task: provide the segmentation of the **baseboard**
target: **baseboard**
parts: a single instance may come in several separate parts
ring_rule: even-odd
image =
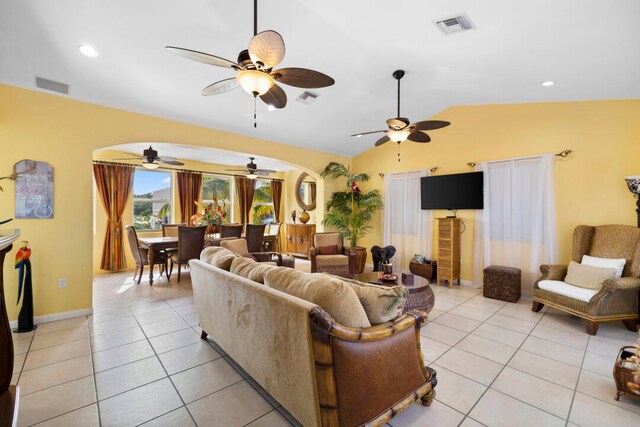
[[[482,286],[476,285],[471,281],[467,280],[460,280],[460,285],[462,286],[466,286],[477,289],[478,288],[479,288]]]
[[[88,308],[86,309],[82,309],[52,314],[34,317],[34,323],[39,324],[62,320],[78,317],[87,316],[93,314],[93,308]],[[18,328],[18,320],[14,320],[10,321],[10,325],[11,329]]]

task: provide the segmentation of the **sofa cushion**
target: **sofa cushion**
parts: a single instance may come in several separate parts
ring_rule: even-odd
[[[589,265],[576,263],[575,261],[571,261],[568,267],[567,274],[564,280],[568,284],[584,288],[597,290],[598,291],[602,288],[603,282],[607,279],[614,278],[616,275],[616,268],[606,268],[596,267]]]
[[[599,291],[597,290],[582,288],[568,284],[562,281],[552,280],[543,280],[538,283],[538,287],[541,289],[571,298],[588,303]]]
[[[200,256],[200,260],[209,264],[227,271],[229,272],[232,261],[239,256],[227,249],[220,247],[212,246],[206,248],[202,251]]]
[[[345,265],[349,265],[349,257],[345,255],[321,255],[316,257],[316,264],[319,266],[326,266]]]
[[[267,271],[264,277],[264,282],[266,286],[300,298],[320,306],[333,317],[335,321],[345,326],[357,328],[366,328],[372,326],[355,292],[349,284],[333,277],[318,273],[307,273],[284,267],[277,267]]]
[[[221,247],[223,247],[242,256],[249,254],[247,243],[246,239],[242,238],[235,239],[223,240],[220,243]]]
[[[315,234],[314,239],[313,246],[317,248],[325,246],[336,245],[338,248],[338,253],[342,253],[342,247],[343,245],[342,238],[339,233],[319,233]]]
[[[339,254],[337,245],[329,245],[327,246],[321,246],[317,248],[320,255],[335,255]]]
[[[621,258],[623,259],[604,258],[594,257],[586,255],[583,255],[581,262],[581,264],[595,267],[608,268],[612,268],[616,269],[616,273],[615,278],[619,278],[622,277],[622,273],[627,259]]]
[[[267,263],[259,263],[248,258],[242,257],[238,257],[232,261],[230,269],[231,273],[241,276],[264,285],[264,274],[271,269],[275,268],[276,264],[271,262]]]
[[[390,321],[401,315],[409,295],[409,290],[403,286],[398,286],[390,287],[375,285],[341,277],[331,276],[347,283],[352,287],[359,299],[371,324],[374,325]],[[330,273],[323,273],[328,275]]]

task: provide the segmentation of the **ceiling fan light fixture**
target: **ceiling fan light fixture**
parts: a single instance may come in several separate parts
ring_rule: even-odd
[[[247,178],[252,179],[252,180],[257,178],[257,175],[253,173],[250,173],[246,175]]]
[[[391,130],[387,131],[387,135],[391,141],[398,143],[404,142],[408,137],[410,133],[410,131],[406,129],[402,129],[404,130]]]
[[[150,162],[146,161],[142,163],[142,166],[147,169],[154,170],[152,169],[157,169],[159,166],[159,164],[152,162]]]
[[[88,57],[94,58],[98,56],[99,54],[97,50],[92,46],[87,44],[82,44],[77,47],[80,52],[84,55]]]
[[[556,82],[548,80],[546,81],[541,82],[541,85],[545,87],[550,87],[556,84],[554,83]]]
[[[263,95],[269,91],[274,84],[273,78],[268,74],[264,72],[256,70],[243,70],[238,73],[236,77],[238,82],[247,93],[259,96]]]

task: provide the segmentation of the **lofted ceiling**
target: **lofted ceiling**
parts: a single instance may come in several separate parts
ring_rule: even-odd
[[[272,29],[282,34],[287,48],[282,67],[303,67],[322,71],[337,80],[333,87],[311,90],[320,96],[309,106],[295,100],[304,90],[284,85],[289,101],[286,108],[271,112],[258,101],[258,128],[253,129],[253,98],[240,89],[217,96],[201,97],[200,90],[213,82],[234,76],[233,71],[190,61],[167,52],[163,46],[172,45],[203,51],[234,60],[253,35],[252,0],[133,0],[55,0],[0,0],[0,83],[35,89],[35,76],[70,84],[69,98],[351,157],[372,147],[376,137],[349,138],[352,133],[385,128],[385,119],[395,116],[396,85],[391,72],[402,67],[407,73],[402,82],[402,115],[419,122],[456,105],[640,98],[640,56],[637,52],[640,39],[640,0],[562,0],[511,1],[507,0],[347,1],[259,0],[258,31]],[[464,11],[478,28],[445,37],[432,21]],[[78,44],[91,43],[101,55],[89,59],[78,52]],[[431,132],[433,148],[447,128]],[[553,87],[541,87],[541,81],[555,80]],[[447,120],[446,114],[438,114],[438,119]]]

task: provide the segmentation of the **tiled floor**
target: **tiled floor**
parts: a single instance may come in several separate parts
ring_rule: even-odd
[[[200,340],[188,272],[178,285],[173,278],[170,286],[163,277],[151,288],[144,282],[135,286],[129,274],[99,275],[94,284],[94,315],[39,325],[35,333],[14,335],[15,355],[15,373],[13,381],[21,386],[19,425],[62,426],[289,426],[289,415],[212,342]],[[611,374],[613,363],[620,346],[633,343],[638,337],[616,323],[602,324],[596,337],[587,336],[579,320],[553,310],[532,313],[528,299],[512,304],[482,298],[478,290],[465,287],[434,287],[436,302],[428,323],[422,330],[422,346],[425,360],[438,371],[437,396],[430,408],[415,404],[391,420],[391,426],[606,426],[640,426],[640,402],[623,397],[619,403],[614,400],[615,388]],[[296,261],[300,269],[308,269],[308,264]]]

